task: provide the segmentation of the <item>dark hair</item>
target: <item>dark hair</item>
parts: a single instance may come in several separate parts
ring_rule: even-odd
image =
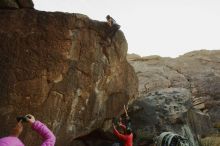
[[[131,134],[132,133],[132,129],[130,128],[126,128],[126,134]]]
[[[108,16],[107,14],[106,19],[110,19],[111,18],[109,14]]]

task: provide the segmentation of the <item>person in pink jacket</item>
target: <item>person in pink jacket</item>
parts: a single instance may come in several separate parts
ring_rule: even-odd
[[[28,116],[27,120],[30,124],[33,130],[37,132],[43,139],[43,144],[42,142],[41,146],[54,146],[55,144],[56,139],[54,135],[48,128],[48,127],[39,121],[36,121],[34,117],[35,116],[30,115],[26,115]],[[6,137],[0,138],[0,146],[24,146],[24,145],[20,139],[18,138],[20,134],[21,134],[23,130],[23,126],[20,120],[13,129],[10,136]]]

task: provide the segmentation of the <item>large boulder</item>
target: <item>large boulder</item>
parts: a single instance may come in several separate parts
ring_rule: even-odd
[[[158,132],[163,131],[168,129],[172,129],[175,127],[171,127],[175,124],[180,124],[184,122],[184,119],[182,119],[183,113],[186,113],[188,109],[192,106],[190,100],[190,96],[191,96],[188,90],[181,88],[169,88],[154,92],[153,92],[147,96],[137,100],[133,103],[133,111],[138,110],[137,114],[131,114],[133,128],[135,129],[139,129],[143,127],[144,125],[144,129],[149,129],[150,132],[152,128]],[[142,120],[137,120],[140,119]]]
[[[0,9],[0,16],[0,90],[0,118],[1,124],[0,129],[0,136],[6,136],[16,121],[16,116],[30,113],[43,122],[54,132],[57,138],[57,145],[63,145],[68,146],[73,139],[88,134],[94,130],[103,128],[103,124],[110,119],[120,113],[124,105],[131,101],[136,97],[138,85],[138,81],[135,72],[126,59],[127,49],[127,43],[122,31],[117,31],[111,42],[107,41],[108,26],[105,22],[101,22],[89,19],[87,16],[79,14],[70,14],[57,12],[53,13],[37,11],[32,9],[22,9],[10,10]],[[26,145],[39,145],[40,140],[26,126],[21,138]]]
[[[182,135],[185,128],[191,129],[187,131],[193,135],[196,142],[198,142],[198,137],[206,136],[215,132],[214,125],[218,125],[220,122],[219,109],[220,111],[220,91],[220,68],[219,64],[220,60],[220,51],[212,51],[203,50],[191,52],[177,58],[164,58],[157,56],[152,56],[133,59],[129,60],[130,63],[134,68],[139,79],[139,98],[130,106],[131,111],[130,113],[135,131],[139,134],[138,140],[140,141],[143,134],[145,139],[152,137],[166,131],[171,131]]]

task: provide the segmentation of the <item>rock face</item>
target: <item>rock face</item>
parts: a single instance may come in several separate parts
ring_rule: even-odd
[[[130,64],[134,67],[139,79],[139,99],[134,102],[131,106],[131,110],[130,114],[133,122],[134,128],[139,136],[139,142],[141,142],[141,137],[146,140],[148,138],[152,136],[157,135],[161,132],[166,131],[171,131],[182,134],[184,130],[184,127],[188,127],[193,135],[206,136],[211,133],[215,132],[212,126],[220,123],[220,108],[219,104],[220,100],[220,51],[209,51],[203,50],[189,53],[174,59],[168,58],[162,58],[158,56],[143,57],[130,60]]]
[[[27,8],[34,8],[34,4],[33,4],[32,0],[1,0],[0,3],[0,8],[7,9],[12,9]]]
[[[16,116],[31,113],[38,119],[47,124],[50,129],[54,132],[57,138],[56,144],[66,146],[70,145],[71,141],[79,136],[83,136],[99,128],[103,128],[103,123],[119,113],[123,109],[123,105],[135,98],[138,89],[138,81],[135,72],[126,59],[127,49],[127,43],[122,31],[118,30],[110,43],[106,39],[107,33],[109,29],[106,23],[92,20],[86,16],[79,14],[70,14],[57,12],[53,13],[37,11],[32,9],[16,9],[12,10],[4,9],[0,9],[0,83],[0,117],[1,125],[0,136],[6,136],[15,122]],[[38,137],[26,126],[22,136],[22,139],[26,145],[39,145],[40,141]]]

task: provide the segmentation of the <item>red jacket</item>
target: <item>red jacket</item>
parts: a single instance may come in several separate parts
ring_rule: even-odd
[[[124,141],[124,146],[133,146],[133,134],[132,133],[128,135],[119,133],[117,129],[114,128],[113,133],[114,131],[114,133],[120,140]],[[123,126],[122,128],[124,128]]]

